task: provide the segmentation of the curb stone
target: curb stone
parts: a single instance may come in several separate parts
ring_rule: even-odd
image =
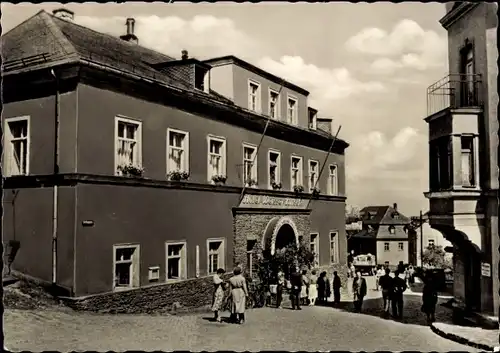
[[[432,323],[430,327],[433,332],[442,337],[451,340],[455,342],[475,348],[487,351],[493,352],[495,348],[496,347],[492,346],[485,344],[475,342],[463,337],[459,336],[455,334],[445,332],[442,330],[438,328]]]

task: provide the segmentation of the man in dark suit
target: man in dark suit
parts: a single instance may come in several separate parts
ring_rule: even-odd
[[[381,276],[379,280],[379,285],[382,289],[382,293],[384,304],[384,311],[387,315],[390,311],[390,303],[393,290],[392,286],[393,284],[393,279],[390,275],[390,269],[386,267],[385,271],[385,275]]]
[[[364,298],[365,297],[367,293],[367,289],[366,280],[361,276],[361,272],[357,271],[356,276],[353,281],[354,306],[356,311],[361,311],[362,306]]]
[[[395,275],[393,282],[393,288],[392,309],[393,317],[399,319],[403,319],[403,308],[404,304],[403,299],[403,293],[407,288],[406,281],[400,277],[400,272],[396,270]]]
[[[291,287],[291,298],[292,310],[301,310],[300,303],[300,296],[302,284],[302,275],[299,271],[297,267],[293,273],[292,273],[290,277]]]

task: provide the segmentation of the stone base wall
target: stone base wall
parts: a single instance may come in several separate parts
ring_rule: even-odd
[[[180,311],[191,311],[211,305],[214,288],[212,275],[178,282],[154,285],[128,290],[93,295],[84,297],[74,298],[65,297],[61,298],[66,305],[76,310],[106,313],[147,314],[173,312],[176,308]],[[227,274],[223,277],[226,281],[231,275]]]

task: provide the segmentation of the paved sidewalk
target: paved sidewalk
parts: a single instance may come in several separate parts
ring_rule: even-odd
[[[440,322],[431,324],[432,331],[444,338],[446,338],[458,343],[466,345],[483,350],[490,351],[494,351],[494,348],[500,346],[499,341],[499,330],[488,330],[476,327],[472,327],[462,326],[445,323],[438,323]]]

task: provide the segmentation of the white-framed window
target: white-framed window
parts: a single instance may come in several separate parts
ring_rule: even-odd
[[[331,264],[338,263],[339,261],[339,255],[338,236],[338,232],[330,232],[330,262]]]
[[[209,77],[210,71],[204,68],[197,66],[196,65],[194,69],[195,89],[197,89],[203,91],[207,93],[210,91],[210,82]]]
[[[243,144],[243,181],[246,186],[256,186],[257,182],[257,162],[256,158],[257,146],[252,145],[248,144]]]
[[[303,179],[302,175],[303,171],[302,161],[303,161],[302,157],[296,156],[292,156],[291,159],[291,188],[292,192],[295,186],[302,185]]]
[[[185,172],[189,172],[189,133],[184,131],[168,128],[167,131],[167,173],[176,171]]]
[[[319,233],[311,233],[310,236],[310,250],[314,255],[314,266],[318,266],[319,264]]]
[[[121,168],[127,166],[131,166],[139,168],[142,167],[142,122],[128,118],[117,116],[115,119],[115,171],[117,175],[122,175]]]
[[[25,175],[29,174],[30,144],[30,118],[27,116],[20,117],[6,118],[4,125],[4,176]]]
[[[252,239],[251,240],[247,240],[247,267],[250,277],[253,277],[254,274],[257,273],[258,267],[258,262],[256,258],[256,248],[255,248],[257,241]]]
[[[318,129],[317,128],[317,112],[311,110],[309,111],[308,122],[308,128],[314,130]]]
[[[317,184],[319,172],[319,162],[315,160],[309,160],[309,181],[308,179],[309,185],[309,191],[312,192],[314,187],[317,187]]]
[[[399,242],[398,245],[398,251],[403,251],[404,249],[404,244],[403,242]]]
[[[160,267],[158,266],[150,266],[148,269],[148,278],[150,282],[154,282],[159,280],[160,278]]]
[[[114,280],[113,285],[113,290],[125,289],[139,287],[140,285],[140,246],[137,244],[129,245],[131,244],[126,244],[122,245],[113,245],[113,276]]]
[[[218,238],[216,239],[207,239],[207,264],[208,274],[212,274],[216,273],[218,268],[225,268],[225,238]]]
[[[329,165],[328,186],[328,194],[331,195],[338,195],[338,180],[337,173],[338,169],[337,165]]]
[[[389,230],[388,228],[390,234],[395,234],[395,227],[393,226],[389,226]]]
[[[435,245],[435,243],[434,239],[429,239],[428,242],[428,246],[430,247]]]
[[[474,160],[473,155],[474,154],[473,147],[473,136],[461,136],[461,160],[462,182],[462,186],[466,186],[468,187],[475,186]]]
[[[187,249],[187,245],[185,241],[180,241],[178,242],[166,242],[166,280],[169,281],[185,279],[187,278]]]
[[[261,87],[260,83],[250,80],[248,82],[248,109],[257,112],[261,112]]]
[[[281,183],[281,152],[274,150],[269,150],[268,157],[268,187],[273,190],[273,184],[277,184]]]
[[[287,122],[293,125],[297,125],[298,123],[298,101],[297,99],[290,96],[288,96],[287,103]]]
[[[208,173],[207,177],[209,182],[213,182],[213,176],[226,176],[226,142],[225,138],[213,136],[209,135],[207,139],[208,147]]]
[[[390,251],[390,246],[389,242],[385,242],[384,245],[384,251]]]
[[[272,89],[269,89],[269,116],[274,119],[279,119],[280,115],[280,96],[279,92]]]

